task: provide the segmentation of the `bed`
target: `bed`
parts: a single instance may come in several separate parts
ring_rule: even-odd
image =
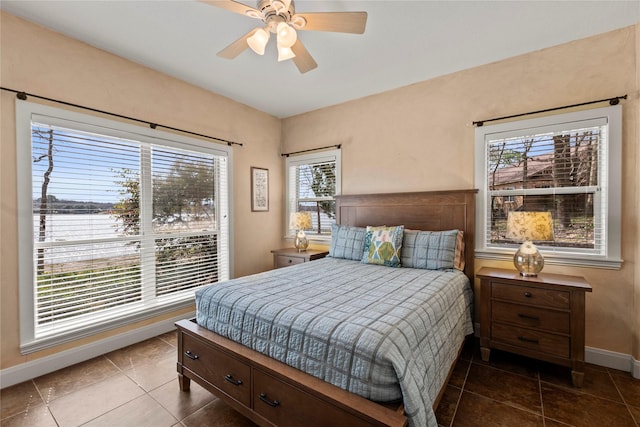
[[[332,245],[332,256],[322,260],[236,279],[197,291],[198,310],[196,319],[178,321],[178,377],[181,390],[188,391],[191,379],[203,386],[259,425],[369,425],[392,426],[437,424],[433,410],[437,405],[467,334],[471,333],[470,291],[473,280],[474,206],[475,190],[346,196],[338,196],[336,205],[337,223],[333,236],[372,225],[403,224],[405,236],[425,234],[412,230],[430,230],[430,236],[454,236],[448,230],[461,230],[466,249],[456,262],[456,268],[394,268],[363,263],[355,256],[345,256]],[[311,298],[325,298],[324,303]]]

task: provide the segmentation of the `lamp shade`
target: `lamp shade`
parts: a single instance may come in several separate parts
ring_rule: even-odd
[[[290,223],[289,225],[290,229],[299,230],[311,229],[311,217],[310,213],[306,212],[295,212],[290,215]]]
[[[278,48],[289,48],[294,45],[297,40],[297,34],[295,29],[288,24],[284,22],[280,22],[277,26],[276,35],[277,33],[277,42]]]
[[[247,39],[247,43],[252,50],[259,55],[263,55],[265,51],[266,44],[268,43],[270,36],[269,32],[263,28],[260,28],[250,37]]]
[[[520,242],[529,241],[550,241],[554,239],[552,217],[550,212],[509,212],[507,220],[507,229],[505,238]]]
[[[296,56],[295,55],[292,49],[288,47],[278,47],[278,62],[294,58]]]

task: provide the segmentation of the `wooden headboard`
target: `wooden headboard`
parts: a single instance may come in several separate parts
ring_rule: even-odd
[[[449,191],[419,192],[355,195],[344,195],[336,196],[336,207],[337,223],[341,224],[361,227],[385,225],[403,225],[408,229],[435,231],[458,229],[464,231],[465,249],[465,267],[464,271],[473,285],[474,273],[475,221],[475,196],[478,190],[453,190]]]

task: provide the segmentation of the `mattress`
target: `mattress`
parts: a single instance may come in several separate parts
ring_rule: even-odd
[[[468,278],[458,270],[432,270],[408,268],[393,268],[328,257],[323,259],[222,282],[196,291],[197,323],[210,330],[346,390],[377,402],[403,401],[409,424],[414,426],[437,425],[432,406],[465,337],[473,332],[471,316],[472,293]]]

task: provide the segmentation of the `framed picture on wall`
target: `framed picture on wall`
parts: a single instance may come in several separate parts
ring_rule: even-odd
[[[268,169],[256,167],[251,167],[251,210],[255,212],[265,211],[269,211],[269,173]]]

